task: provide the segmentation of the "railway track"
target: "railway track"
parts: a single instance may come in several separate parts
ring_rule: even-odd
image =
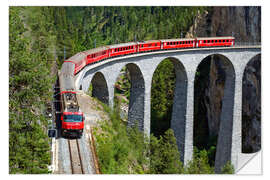
[[[83,167],[82,157],[78,141],[77,139],[69,139],[68,142],[68,146],[70,154],[70,162],[72,174],[85,174]]]

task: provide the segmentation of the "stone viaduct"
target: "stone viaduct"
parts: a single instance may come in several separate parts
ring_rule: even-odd
[[[261,54],[261,46],[245,46],[241,47],[227,47],[195,49],[185,49],[179,50],[159,51],[148,53],[135,54],[106,60],[86,67],[79,73],[75,77],[75,85],[78,90],[88,91],[91,82],[93,86],[92,95],[113,107],[114,93],[114,86],[122,68],[126,66],[130,73],[131,79],[130,99],[128,117],[128,125],[132,125],[137,121],[140,129],[143,130],[146,135],[150,135],[151,89],[152,77],[158,65],[166,58],[170,58],[174,65],[176,76],[176,83],[174,93],[174,99],[171,123],[171,127],[174,131],[181,156],[181,159],[185,164],[192,159],[193,149],[193,128],[194,94],[194,82],[196,70],[199,64],[207,57],[215,54],[220,57],[225,65],[226,77],[220,122],[220,127],[217,144],[215,167],[215,171],[219,172],[221,167],[228,161],[231,161],[237,171],[248,159],[252,155],[242,153],[241,150],[241,130],[242,126],[241,122],[242,104],[242,81],[245,68],[248,62],[256,56]]]

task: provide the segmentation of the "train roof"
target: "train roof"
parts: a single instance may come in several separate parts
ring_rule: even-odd
[[[161,41],[159,40],[148,40],[146,41],[139,41],[138,44],[151,43],[157,43]]]
[[[92,54],[102,51],[110,49],[106,46],[101,46],[103,47],[100,47],[88,50],[82,52],[86,55]]]
[[[73,63],[69,62],[64,62],[66,63],[63,63],[61,70],[59,74],[60,87],[60,91],[75,91],[74,80],[74,74],[73,76],[75,65]]]
[[[199,40],[204,40],[217,39],[234,39],[234,37],[228,36],[224,37],[201,37],[196,39]]]
[[[63,94],[64,102],[63,100],[64,104],[64,109],[69,112],[79,112],[80,110],[77,99],[76,94],[77,93],[72,93],[68,92]]]
[[[84,59],[85,57],[86,59],[86,54],[82,52],[80,52],[71,57],[64,61],[71,61],[75,63],[76,63]]]
[[[196,39],[194,38],[181,38],[179,39],[164,39],[160,41],[164,42],[168,42],[181,41],[191,41]]]
[[[117,48],[129,46],[135,45],[138,44],[134,42],[128,42],[130,43],[125,43],[110,45],[106,47],[110,48]]]

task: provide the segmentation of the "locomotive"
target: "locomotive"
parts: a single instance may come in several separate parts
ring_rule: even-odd
[[[83,113],[80,108],[78,103],[77,96],[74,84],[74,78],[73,73],[74,65],[70,63],[64,63],[59,74],[60,90],[60,98],[61,114],[60,118],[61,122],[61,135],[64,136],[70,136],[81,137],[83,132],[84,126],[84,118],[85,120]]]
[[[133,54],[138,53],[146,53],[152,51],[170,50],[174,49],[197,48],[222,47],[227,47],[234,46],[235,42],[234,37],[209,37],[205,38],[196,38],[174,39],[157,40],[153,40],[138,42],[132,42],[112,45],[100,47],[78,53],[66,60],[64,62],[62,66],[61,71],[59,74],[61,102],[61,123],[62,127],[61,132],[62,136],[69,135],[75,135],[81,137],[83,132],[84,124],[84,116],[80,109],[77,99],[77,96],[74,83],[74,76],[87,65],[99,62],[110,58]]]

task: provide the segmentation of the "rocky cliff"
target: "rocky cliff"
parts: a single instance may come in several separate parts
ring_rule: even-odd
[[[236,39],[236,43],[257,42],[261,42],[261,7],[213,7],[201,13],[199,13],[188,33],[187,32],[186,37],[196,37],[219,36],[234,36]],[[260,55],[251,60],[247,66],[244,74],[243,83],[243,99],[242,122],[242,152],[255,152],[259,150],[261,146],[261,80]],[[205,65],[199,67],[198,72],[203,71],[199,68],[209,68],[209,70],[204,72],[208,73],[200,77],[207,78],[206,80],[198,79],[198,83],[207,81],[207,86],[199,86],[204,88],[197,91],[199,96],[203,94],[204,95],[196,99],[196,91],[195,94],[195,104],[202,104],[203,108],[200,109],[200,115],[195,115],[195,123],[204,119],[208,125],[207,130],[208,136],[214,136],[218,134],[219,126],[219,122],[222,104],[222,100],[224,88],[224,84],[226,77],[222,63],[218,60],[218,56],[212,56],[209,60],[208,67]]]

